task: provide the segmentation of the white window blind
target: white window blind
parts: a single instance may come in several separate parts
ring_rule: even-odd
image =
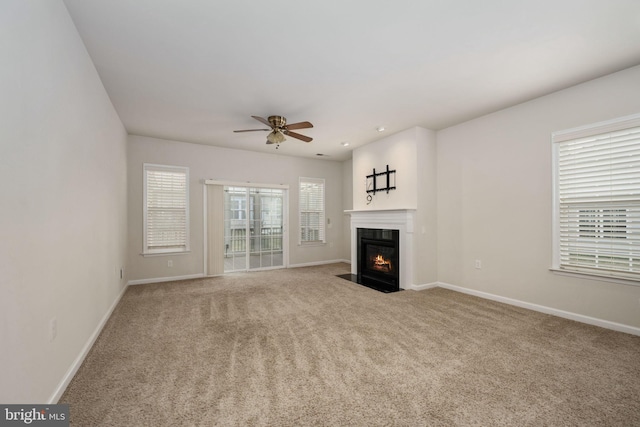
[[[189,250],[188,172],[188,168],[169,166],[144,164],[144,197],[145,201],[144,208],[144,253],[150,254],[155,253],[181,252]]]
[[[627,279],[640,280],[640,117],[633,117],[585,128],[554,134],[556,212],[555,225],[555,263],[560,270],[564,270]]]
[[[317,243],[325,243],[325,179],[303,178],[301,176],[299,184],[299,205],[300,243],[312,242]]]

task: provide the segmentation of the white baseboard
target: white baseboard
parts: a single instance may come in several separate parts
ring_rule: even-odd
[[[196,274],[180,276],[165,277],[145,279],[131,280],[128,283],[128,285],[139,285],[144,284],[165,282],[201,278],[206,277],[204,274],[200,273]]]
[[[207,276],[201,273],[196,274],[179,276],[164,277],[145,279],[130,280],[127,285],[138,285],[183,280],[221,276],[224,274],[211,275]],[[351,261],[342,259],[338,259],[336,260],[330,260],[296,264],[291,264],[286,268],[294,268],[314,266],[339,263],[351,263]],[[283,268],[281,267],[275,267],[273,269]]]
[[[105,325],[126,291],[128,287],[127,283],[102,318],[94,331],[74,361],[56,389],[49,399],[47,404],[56,404],[62,396],[67,387],[77,372],[100,334]]]
[[[345,260],[341,259],[337,259],[335,260],[320,261],[305,263],[295,264],[291,264],[287,267],[290,268],[294,268],[305,267],[322,265],[340,263],[348,263],[350,264],[352,262]]]
[[[503,303],[544,313],[588,324],[630,334],[640,336],[640,328],[609,321],[553,308],[492,294],[462,287],[438,281],[437,286],[447,289]]]
[[[221,276],[222,274],[206,276],[201,273],[196,274],[179,276],[164,277],[145,279],[130,280],[127,285],[138,285],[163,282],[184,280],[201,278],[208,277],[212,277]],[[295,268],[330,264],[341,263],[352,263],[348,260],[339,259],[335,260],[330,260],[296,264],[291,264],[286,268]],[[272,269],[277,269],[282,267],[275,267]]]
[[[407,289],[419,291],[429,289],[431,289],[439,286],[439,282],[433,282],[431,283],[418,285],[414,284],[410,285]]]

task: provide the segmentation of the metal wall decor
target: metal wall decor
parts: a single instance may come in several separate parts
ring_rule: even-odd
[[[390,170],[388,165],[386,165],[386,171],[377,173],[374,167],[372,174],[366,176],[366,182],[367,204],[371,203],[373,195],[380,191],[384,191],[388,194],[390,190],[396,189],[395,182],[395,178],[396,170]]]

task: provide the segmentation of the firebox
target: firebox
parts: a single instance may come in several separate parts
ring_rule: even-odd
[[[399,245],[399,231],[386,229],[357,228],[357,235],[358,262],[357,279],[358,283],[386,292],[392,292],[400,290],[399,283],[400,260]]]

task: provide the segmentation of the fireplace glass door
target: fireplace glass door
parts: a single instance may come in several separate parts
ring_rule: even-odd
[[[394,291],[399,290],[399,278],[400,264],[399,241],[399,230],[369,229],[358,228],[358,270],[357,279],[359,283],[385,291]]]

